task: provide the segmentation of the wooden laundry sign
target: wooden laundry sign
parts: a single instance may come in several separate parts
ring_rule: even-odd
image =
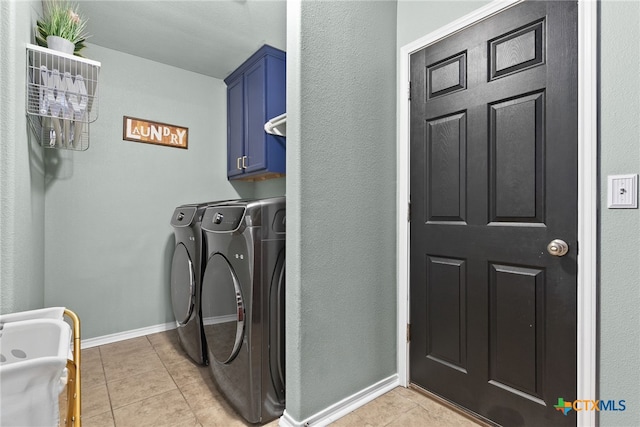
[[[181,127],[164,123],[123,116],[123,139],[130,141],[154,144],[167,146],[186,149],[188,148],[188,128]]]

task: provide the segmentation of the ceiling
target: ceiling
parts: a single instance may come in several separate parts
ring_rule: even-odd
[[[79,5],[80,12],[87,18],[87,30],[91,35],[87,42],[97,45],[220,79],[225,78],[264,43],[283,50],[286,50],[286,0],[211,0],[189,1],[141,0],[129,1],[93,0],[80,0]]]

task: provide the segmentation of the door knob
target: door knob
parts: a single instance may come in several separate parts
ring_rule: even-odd
[[[548,244],[547,249],[548,253],[554,256],[561,257],[568,253],[569,249],[568,244],[564,241],[559,239],[555,239]]]

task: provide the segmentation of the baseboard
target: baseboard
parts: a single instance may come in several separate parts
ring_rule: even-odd
[[[279,420],[279,426],[284,427],[304,427],[308,426],[321,427],[325,426],[336,421],[340,418],[400,385],[398,374],[393,375],[374,384],[348,397],[302,421],[295,420],[285,409],[282,417]]]
[[[170,323],[161,324],[138,329],[121,332],[93,338],[87,339],[81,341],[81,349],[89,348],[112,343],[151,334],[171,330],[177,327],[175,322],[168,322]],[[204,325],[209,325],[227,322],[236,320],[236,315],[229,315],[227,316],[221,316],[203,319]]]
[[[204,318],[203,317],[202,322],[204,326],[208,326],[217,324],[237,321],[238,316],[236,315],[238,314],[232,314],[230,315],[220,316]]]
[[[176,322],[170,322],[168,323],[160,324],[152,326],[106,335],[98,337],[81,340],[81,349],[89,348],[112,343],[142,336],[165,331],[171,330],[176,328]]]

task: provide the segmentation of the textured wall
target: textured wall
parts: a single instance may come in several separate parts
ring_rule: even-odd
[[[83,321],[83,338],[89,338],[173,321],[170,307],[169,274],[174,245],[173,230],[169,224],[173,209],[180,204],[237,197],[253,195],[253,186],[245,184],[231,185],[226,178],[226,88],[223,81],[92,45],[86,51],[85,56],[103,62],[100,74],[99,118],[90,128],[90,147],[85,153],[47,149],[46,229],[46,277],[45,300],[46,305],[66,304],[77,312]],[[121,140],[123,115],[169,123],[189,128],[189,149],[185,150]]]
[[[640,332],[640,210],[611,210],[606,208],[607,188],[606,175],[640,173],[640,2],[603,1],[601,5],[601,103],[600,107],[601,123],[600,152],[601,188],[600,305],[601,309],[600,326],[600,399],[626,400],[628,409],[624,412],[600,412],[602,425],[640,425]]]
[[[285,195],[286,185],[286,176],[281,178],[271,179],[263,181],[258,181],[254,183],[253,197],[258,198],[265,198],[272,197],[281,196]]]
[[[25,115],[25,73],[26,61],[25,44],[30,42],[33,26],[41,9],[40,1],[2,1],[0,3],[0,222],[0,314],[43,307],[44,298],[44,183],[42,149],[30,140]]]
[[[395,94],[396,2],[288,2],[288,89],[287,191],[288,203],[287,272],[287,413],[300,421],[396,372],[395,187]]]
[[[474,0],[470,1],[460,0],[424,0],[420,1],[412,0],[398,0],[397,17],[398,26],[397,39],[397,44],[399,48],[418,39],[463,16],[491,2],[487,0]]]

